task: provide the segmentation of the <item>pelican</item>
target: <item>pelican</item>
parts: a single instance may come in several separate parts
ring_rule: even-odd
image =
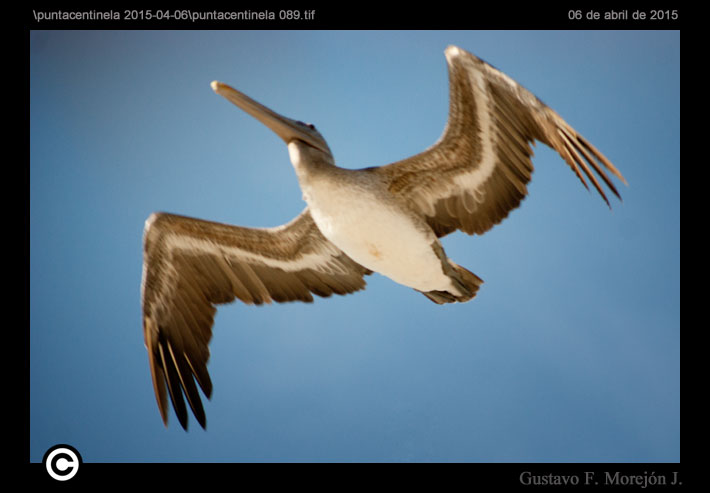
[[[456,230],[481,235],[500,222],[524,199],[533,169],[531,144],[537,139],[557,151],[588,190],[585,175],[609,206],[609,201],[595,173],[620,200],[619,193],[605,170],[627,183],[612,163],[549,107],[508,76],[460,47],[450,46],[445,50],[450,85],[448,122],[439,141],[418,155],[384,166],[350,170],[337,167],[327,143],[314,126],[278,114],[222,82],[212,82],[212,89],[268,127],[286,143],[307,207],[289,223],[273,228],[247,228],[165,213],[151,213],[144,227],[144,258],[141,287],[144,336],[158,408],[165,426],[168,422],[168,394],[182,428],[187,429],[188,413],[183,394],[201,427],[207,424],[197,385],[208,399],[213,387],[207,369],[215,305],[232,302],[236,298],[248,304],[295,301],[312,302],[314,296],[345,295],[365,288],[365,276],[375,272],[418,291],[436,304],[470,301],[483,282],[478,276],[448,258],[439,239]]]

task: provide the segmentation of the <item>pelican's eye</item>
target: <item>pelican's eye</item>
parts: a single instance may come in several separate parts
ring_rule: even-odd
[[[311,130],[315,130],[315,126],[314,125],[309,123],[305,123],[301,121],[297,121],[298,124],[305,126],[311,129]]]

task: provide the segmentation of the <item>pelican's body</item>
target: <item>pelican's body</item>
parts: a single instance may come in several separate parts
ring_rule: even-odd
[[[454,289],[450,278],[443,273],[440,259],[432,247],[440,241],[423,219],[410,211],[392,195],[372,169],[351,170],[333,167],[304,170],[312,160],[301,159],[308,149],[298,150],[298,144],[290,143],[289,148],[291,159],[297,171],[304,199],[318,228],[326,238],[356,262],[370,270],[380,273],[401,284],[422,291]]]
[[[436,254],[433,247],[439,241],[431,230],[422,219],[410,214],[392,199],[386,200],[384,194],[358,188],[347,189],[339,193],[323,193],[308,201],[314,221],[325,237],[354,260],[368,269],[379,273],[401,284],[422,291],[454,289],[450,278],[443,273],[440,259]],[[377,204],[377,213],[373,214],[373,204]]]
[[[439,238],[459,229],[469,234],[482,234],[504,219],[524,198],[532,171],[530,143],[537,139],[556,149],[584,184],[586,175],[606,201],[605,195],[590,165],[618,197],[618,193],[604,170],[609,170],[623,181],[622,175],[604,156],[545,104],[504,74],[464,50],[452,46],[446,49],[450,84],[449,121],[439,141],[420,154],[386,166],[351,170],[337,167],[327,143],[315,127],[282,116],[223,83],[212,82],[213,89],[270,128],[285,141],[307,208],[289,224],[274,228],[244,228],[162,213],[151,214],[144,231],[144,264],[142,290],[144,333],[156,396],[162,418],[167,425],[167,394],[171,399],[181,424],[187,427],[187,413],[183,393],[200,424],[205,427],[205,417],[195,380],[208,397],[211,393],[211,382],[206,368],[215,306],[238,298],[247,303],[313,301],[312,295],[346,294],[365,288],[364,276],[376,272],[420,292],[438,304],[467,301],[474,297],[483,280],[447,257]]]

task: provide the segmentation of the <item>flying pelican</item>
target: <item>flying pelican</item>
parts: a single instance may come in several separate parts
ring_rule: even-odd
[[[207,424],[196,381],[208,399],[213,387],[207,369],[215,305],[239,299],[248,304],[295,301],[313,302],[313,294],[323,297],[351,293],[365,288],[364,276],[376,272],[420,292],[437,304],[472,300],[483,281],[473,273],[448,258],[439,239],[457,229],[469,234],[482,234],[503,220],[525,197],[532,170],[530,143],[539,140],[557,151],[586,187],[585,174],[608,205],[609,201],[592,168],[619,199],[620,195],[604,169],[627,183],[611,162],[544,103],[505,74],[463,49],[451,45],[445,50],[450,86],[449,119],[440,140],[422,153],[385,166],[352,170],[337,167],[328,145],[313,125],[283,117],[226,84],[212,81],[213,90],[267,126],[285,142],[307,206],[292,222],[274,228],[246,228],[164,213],[151,213],[144,227],[144,260],[141,286],[144,336],[157,403],[163,422],[167,427],[168,393],[181,426],[187,430],[188,415],[183,393],[202,428]]]

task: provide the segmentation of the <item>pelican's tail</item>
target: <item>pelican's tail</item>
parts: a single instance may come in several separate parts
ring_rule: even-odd
[[[461,302],[466,302],[474,298],[479,288],[484,281],[473,273],[449,260],[448,264],[452,267],[451,271],[447,273],[455,285],[462,294],[458,295],[447,291],[435,291],[421,292],[429,299],[438,304]]]

